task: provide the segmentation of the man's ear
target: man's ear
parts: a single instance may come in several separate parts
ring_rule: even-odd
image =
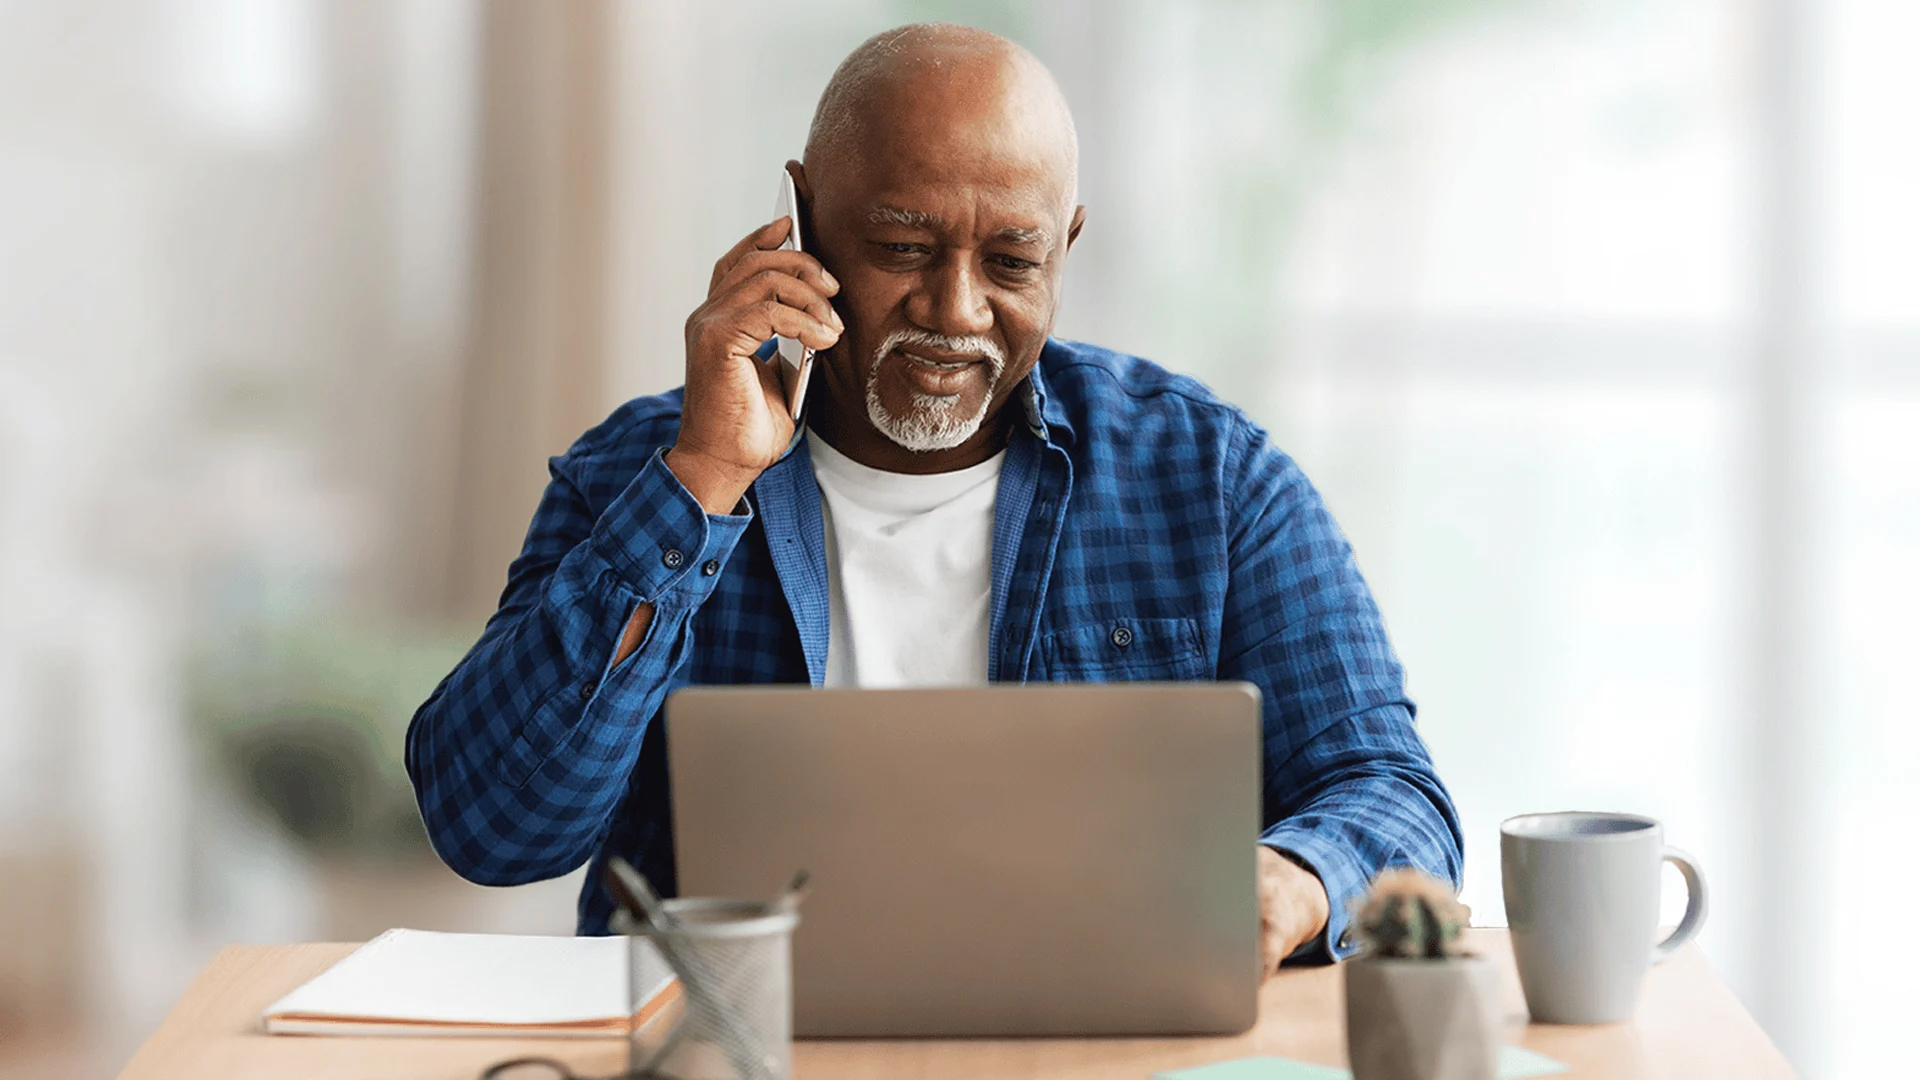
[[[1075,208],[1067,234],[1067,246],[1069,251],[1080,233],[1085,221],[1087,209],[1083,204]]]

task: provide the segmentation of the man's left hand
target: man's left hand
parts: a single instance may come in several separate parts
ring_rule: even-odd
[[[1263,971],[1267,977],[1277,972],[1280,963],[1300,946],[1323,932],[1329,916],[1330,904],[1326,889],[1317,876],[1266,845],[1257,845],[1258,859],[1257,879],[1261,921],[1260,945]]]

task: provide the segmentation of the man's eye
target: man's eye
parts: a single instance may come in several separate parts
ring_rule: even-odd
[[[924,250],[921,245],[905,242],[879,242],[878,246],[891,254],[911,255],[920,253]]]
[[[1035,269],[1039,264],[1033,261],[1011,256],[1002,255],[992,257],[992,261],[1008,270],[1024,273]]]

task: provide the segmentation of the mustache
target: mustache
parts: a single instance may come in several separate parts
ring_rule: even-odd
[[[876,362],[900,346],[918,346],[940,350],[949,353],[979,355],[990,362],[996,375],[1005,365],[1005,356],[998,344],[986,337],[974,335],[956,337],[915,329],[900,329],[889,334],[875,353]]]

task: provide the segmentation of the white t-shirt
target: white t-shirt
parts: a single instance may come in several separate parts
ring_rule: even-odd
[[[995,501],[1004,452],[960,471],[925,475],[898,474],[872,469],[847,458],[809,431],[809,452],[822,497],[831,621],[825,683],[829,687],[884,687],[983,684],[987,674],[991,542]]]

